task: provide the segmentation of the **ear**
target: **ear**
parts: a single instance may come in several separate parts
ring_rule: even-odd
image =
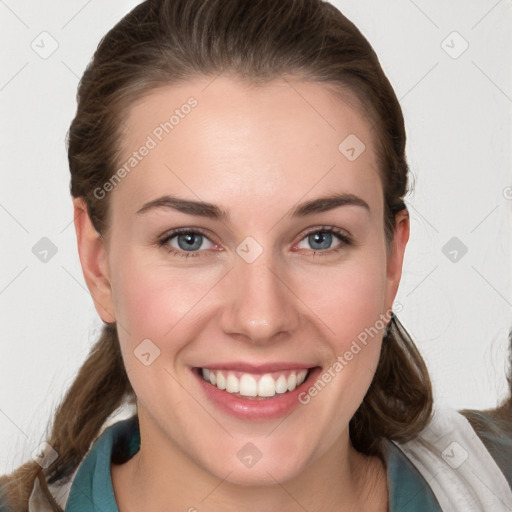
[[[395,217],[395,226],[393,239],[391,242],[390,253],[388,257],[387,270],[386,311],[391,311],[392,305],[397,293],[401,279],[403,262],[406,245],[408,241],[410,232],[409,214],[406,209],[397,213]]]
[[[108,256],[104,241],[93,225],[89,216],[86,203],[83,198],[76,198],[73,200],[74,212],[74,220],[79,256],[85,280],[90,293],[93,299],[94,305],[101,319],[106,323],[111,323],[115,322],[115,318],[113,305],[109,271]]]

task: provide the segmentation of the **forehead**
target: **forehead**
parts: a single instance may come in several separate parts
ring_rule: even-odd
[[[132,105],[127,114],[122,140],[119,167],[124,166],[123,178],[115,188],[112,201],[123,208],[131,204],[126,213],[133,212],[145,202],[167,193],[177,194],[192,199],[240,206],[254,201],[279,203],[291,206],[304,197],[321,195],[326,192],[347,192],[359,195],[380,210],[382,190],[379,175],[372,124],[352,94],[335,95],[332,89],[321,83],[306,82],[285,78],[257,86],[232,78],[221,76],[216,78],[204,77],[173,85],[164,86],[152,91]]]

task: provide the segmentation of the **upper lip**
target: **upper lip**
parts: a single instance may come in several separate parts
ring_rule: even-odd
[[[275,372],[283,370],[306,369],[312,368],[316,365],[306,363],[294,362],[278,362],[258,364],[243,362],[226,362],[222,363],[214,363],[199,367],[214,370],[238,371],[246,373],[254,373],[256,374],[269,372]]]

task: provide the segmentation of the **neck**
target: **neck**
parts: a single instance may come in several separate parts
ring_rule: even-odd
[[[226,512],[273,510],[288,512],[299,510],[348,512],[363,510],[367,512],[386,512],[388,508],[388,492],[385,466],[379,457],[367,457],[356,451],[350,443],[347,430],[333,445],[329,450],[310,464],[297,476],[284,482],[279,482],[269,474],[269,481],[264,485],[238,485],[229,481],[229,472],[222,478],[217,478],[202,468],[177,446],[169,443],[169,438],[161,436],[156,443],[153,432],[146,441],[141,428],[141,448],[129,461],[121,465],[112,465],[111,469],[114,491],[120,512],[133,512],[139,510],[150,512],[158,510],[197,512],[221,511]]]

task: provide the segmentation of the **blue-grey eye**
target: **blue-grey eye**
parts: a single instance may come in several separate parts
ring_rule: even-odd
[[[351,245],[352,243],[350,237],[346,235],[334,228],[323,228],[312,231],[304,236],[300,243],[299,247],[302,249],[308,249],[320,252],[326,252],[335,251]],[[337,239],[338,241],[337,245],[333,245],[333,242]],[[303,244],[310,246],[306,248]]]
[[[180,234],[176,236],[178,243],[179,248],[186,251],[193,250],[197,250],[201,248],[203,236],[197,233],[188,233],[186,234]]]
[[[333,239],[333,234],[323,231],[318,231],[308,236],[308,240],[313,250],[318,250],[327,249],[331,248],[331,246]]]
[[[203,242],[207,241],[209,242],[208,238],[202,234],[194,231],[188,231],[181,233],[176,233],[168,237],[164,242],[169,245],[175,249],[179,249],[186,252],[193,252],[197,251],[202,248],[204,249]],[[176,239],[178,245],[174,244]]]

